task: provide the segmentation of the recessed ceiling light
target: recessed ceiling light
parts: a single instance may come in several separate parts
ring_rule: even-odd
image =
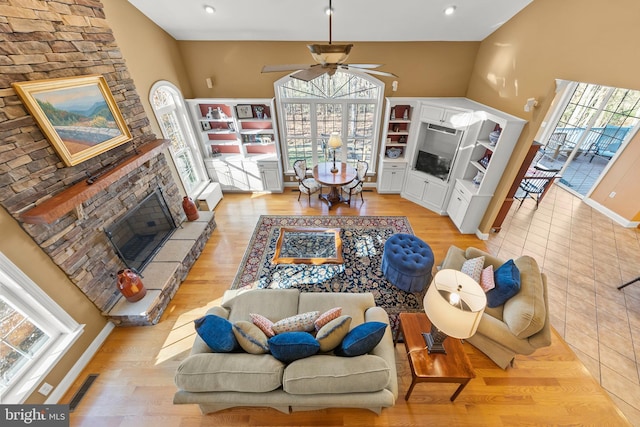
[[[452,5],[444,9],[444,14],[446,15],[450,15],[454,14],[456,10],[456,6]]]
[[[214,7],[207,5],[205,5],[204,8],[205,12],[209,14],[214,14],[215,12],[215,11]]]

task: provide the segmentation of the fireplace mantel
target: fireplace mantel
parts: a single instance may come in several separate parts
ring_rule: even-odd
[[[165,139],[158,139],[139,148],[137,154],[127,158],[113,168],[97,178],[93,184],[89,184],[85,181],[79,182],[20,214],[20,218],[23,222],[33,224],[51,224],[74,209],[81,217],[82,203],[88,200],[121,178],[153,158],[161,152],[169,141]]]

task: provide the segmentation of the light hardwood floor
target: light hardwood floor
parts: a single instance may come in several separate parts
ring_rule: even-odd
[[[399,385],[399,396],[395,406],[383,410],[380,416],[365,410],[331,409],[286,415],[270,409],[238,408],[203,416],[195,405],[172,405],[174,391],[173,375],[177,366],[188,354],[195,335],[192,322],[210,307],[217,304],[233,279],[259,215],[403,215],[408,217],[415,234],[430,244],[439,264],[450,245],[486,247],[485,243],[471,235],[461,236],[450,221],[397,196],[365,192],[364,204],[358,199],[351,207],[341,206],[330,211],[313,195],[310,205],[304,196],[298,203],[296,194],[287,189],[282,195],[227,194],[215,210],[217,227],[201,255],[157,325],[145,327],[116,328],[61,402],[70,400],[88,374],[99,373],[98,377],[71,417],[71,426],[255,426],[263,425],[318,426],[378,426],[471,425],[485,426],[544,425],[630,425],[606,393],[558,334],[554,334],[552,346],[542,349],[528,357],[517,357],[515,367],[504,371],[468,343],[463,344],[477,374],[453,404],[448,399],[456,386],[451,384],[418,384],[408,403],[403,398],[410,383],[409,366],[401,344],[395,348]]]

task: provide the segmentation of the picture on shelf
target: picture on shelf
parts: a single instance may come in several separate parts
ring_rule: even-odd
[[[253,113],[252,106],[250,105],[237,105],[236,107],[237,115],[239,119],[254,118]]]
[[[264,106],[256,105],[257,106],[253,106],[253,117],[257,118],[258,119],[263,119],[264,117]]]
[[[211,124],[208,122],[201,122],[201,127],[203,131],[211,130]]]

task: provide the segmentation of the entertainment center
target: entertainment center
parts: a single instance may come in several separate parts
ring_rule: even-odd
[[[405,198],[442,215],[448,215],[462,234],[476,234],[480,238],[486,238],[477,228],[496,189],[526,121],[495,109],[465,98],[387,98],[378,172],[377,189],[379,193],[399,193]],[[406,139],[399,139],[398,132],[406,133]]]

